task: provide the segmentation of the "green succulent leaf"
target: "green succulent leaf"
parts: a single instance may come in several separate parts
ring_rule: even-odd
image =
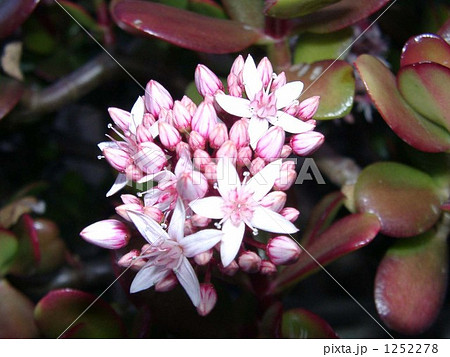
[[[342,0],[268,0],[266,2],[265,11],[266,15],[275,17],[284,18],[292,18],[306,15],[321,9],[331,4],[341,1]]]
[[[318,316],[307,310],[298,308],[290,310],[284,313],[282,319],[282,338],[300,338],[304,339],[319,338],[339,338],[327,322]]]
[[[264,24],[264,15],[263,11],[264,5],[264,0],[221,0],[222,3],[230,17],[234,20],[255,28],[263,28]]]
[[[18,248],[18,244],[16,236],[11,232],[0,227],[0,278],[5,275],[8,271],[11,264],[14,258]]]
[[[211,0],[189,0],[188,9],[200,14],[213,17],[218,18],[226,19],[227,17],[222,7],[218,5],[218,4]]]
[[[64,0],[60,0],[59,3],[72,17],[84,27],[91,31],[99,33],[103,31],[101,28],[93,17],[87,12],[85,8],[71,1]]]

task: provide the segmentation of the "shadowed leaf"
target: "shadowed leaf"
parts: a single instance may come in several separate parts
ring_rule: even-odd
[[[450,44],[450,19],[448,19],[439,30],[437,33],[440,36],[449,44]]]
[[[401,164],[393,162],[379,162],[366,167],[360,174],[356,183],[354,193],[356,207],[359,211],[375,214],[381,222],[381,232],[386,235],[394,237],[410,237],[424,232],[436,223],[440,215],[440,199],[437,186],[429,175],[417,169]]]
[[[8,114],[18,103],[22,97],[24,93],[24,89],[23,84],[16,80],[11,79],[0,76],[0,120]]]
[[[292,18],[306,15],[316,11],[325,7],[329,5],[341,1],[339,0],[268,0],[266,2],[265,11],[266,15],[275,17],[284,18]]]
[[[189,0],[189,4],[188,8],[193,11],[200,14],[217,18],[221,18],[226,19],[227,17],[222,7],[216,3],[212,0]]]
[[[375,281],[375,303],[380,316],[387,326],[403,334],[418,334],[424,332],[435,320],[443,303],[446,290],[448,270],[447,246],[444,240],[437,237],[430,231],[419,236],[409,239],[400,241],[388,250],[378,269]]]
[[[7,273],[10,266],[17,251],[18,245],[17,239],[15,235],[11,232],[0,227],[0,278]]]
[[[281,324],[283,312],[283,307],[281,302],[276,302],[269,307],[264,314],[259,325],[259,334],[258,338],[277,338],[281,337]]]
[[[264,16],[263,12],[264,4],[264,0],[222,0],[223,5],[232,19],[256,28],[262,28],[264,25]]]
[[[304,339],[331,338],[339,338],[327,322],[318,316],[307,310],[298,308],[299,309],[293,309],[288,311],[283,314],[282,323],[282,338],[300,338]]]
[[[38,4],[39,0],[16,0],[12,1],[0,1],[0,39],[8,36],[14,32],[29,16],[32,12],[37,4]]]
[[[157,37],[178,46],[192,50],[210,53],[225,53],[236,52],[245,49],[258,40],[260,34],[251,28],[236,21],[213,18],[201,15],[188,11],[155,3],[140,1],[124,1],[113,4],[112,11],[113,16],[118,25],[124,29],[143,34]]]
[[[450,67],[450,45],[444,41],[441,37],[435,34],[422,34],[410,38],[405,44],[403,48],[400,63],[401,67],[411,64],[421,62],[435,62],[447,67]]]
[[[395,77],[383,63],[374,57],[369,55],[363,55],[358,57],[355,63],[357,69],[363,81],[372,100],[385,121],[398,136],[407,143],[417,149],[428,152],[441,152],[450,150],[450,135],[448,131],[425,118],[411,108],[403,98],[397,88]]]

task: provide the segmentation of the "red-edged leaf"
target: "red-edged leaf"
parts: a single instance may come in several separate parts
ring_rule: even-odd
[[[197,51],[220,54],[240,51],[248,47],[257,41],[261,35],[255,30],[236,21],[213,18],[201,15],[188,11],[156,3],[140,1],[124,1],[113,4],[112,11],[113,17],[120,27],[126,30],[130,30],[146,35],[154,36],[181,47]]]
[[[18,103],[22,97],[24,93],[24,88],[23,84],[16,80],[11,79],[0,76],[0,120],[8,114]]]
[[[400,92],[404,98],[412,108],[425,117],[444,127],[450,132],[450,102],[449,98],[450,88],[450,68],[441,65],[436,63],[417,63],[415,64],[406,66],[401,68],[397,76],[397,85]]]
[[[407,143],[417,149],[428,152],[441,152],[450,150],[450,135],[446,130],[430,121],[413,110],[405,101],[397,89],[395,77],[383,63],[374,57],[369,55],[363,55],[358,57],[355,63],[357,69],[364,83],[372,100],[385,121],[398,136]]]
[[[285,288],[295,283],[314,271],[321,269],[317,262],[323,265],[327,264],[344,255],[360,248],[366,245],[372,241],[380,230],[380,223],[376,216],[368,213],[357,213],[344,217],[333,224],[319,236],[314,239],[311,243],[304,247],[306,251],[301,253],[297,262],[284,268],[274,280],[271,287],[272,292],[280,292]],[[314,261],[311,257],[314,257]]]
[[[340,118],[349,113],[352,107],[355,87],[355,80],[353,74],[353,68],[347,62],[338,60],[334,62],[330,59],[309,64],[292,66],[286,73],[288,80],[301,80],[304,84],[304,90],[299,99],[302,100],[312,96],[320,96],[321,98],[318,109],[313,119],[323,120]]]
[[[435,34],[422,34],[410,38],[404,45],[402,52],[400,64],[402,67],[411,64],[421,62],[435,62],[447,67],[450,67],[450,45],[447,43],[439,36]]]
[[[0,1],[0,39],[8,36],[14,32],[29,16],[32,12],[37,4],[38,4],[39,0],[17,0],[11,1],[5,0],[7,1]]]
[[[9,284],[7,280],[1,279],[0,284],[0,339],[21,338],[36,338],[40,335],[34,321],[33,314],[34,305],[28,298]]]
[[[380,316],[387,326],[403,334],[418,334],[423,332],[433,323],[437,316],[444,300],[447,285],[448,267],[447,245],[445,239],[437,238],[431,231],[417,237],[401,241],[389,249],[378,268],[375,283],[375,303]]]
[[[283,314],[282,323],[282,338],[288,338],[316,339],[319,338],[338,338],[337,335],[328,323],[320,317],[305,309],[297,308],[299,309],[293,309],[288,311]]]
[[[434,225],[439,218],[440,214],[439,206],[441,204],[437,186],[431,177],[420,170],[401,164],[393,162],[379,162],[366,167],[360,174],[355,185],[354,196],[356,207],[360,212],[366,212],[374,214],[378,217],[381,223],[381,232],[392,237],[410,237],[424,232]]]
[[[266,15],[275,17],[284,18],[292,18],[306,15],[319,10],[329,5],[337,2],[342,0],[269,0],[266,1],[265,10]]]
[[[319,33],[324,33],[336,31],[351,25],[367,17],[378,10],[391,0],[361,0],[357,1],[353,0],[341,0],[340,2],[333,4],[313,13],[307,15],[298,19],[298,29]]]
[[[122,322],[116,312],[112,309],[110,305],[100,298],[83,314],[82,314],[89,305],[93,303],[96,298],[94,295],[77,290],[69,289],[60,289],[51,291],[40,300],[36,306],[34,314],[37,324],[42,334],[49,338],[54,338],[59,337],[62,333],[73,338],[119,338],[124,337],[124,327]],[[68,327],[73,327],[69,334],[65,334]],[[79,317],[79,318],[73,326],[70,325]]]

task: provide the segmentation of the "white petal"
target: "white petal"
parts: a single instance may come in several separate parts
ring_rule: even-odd
[[[180,283],[183,287],[190,298],[195,307],[199,306],[200,302],[200,287],[199,282],[194,270],[191,265],[187,258],[183,257],[182,261],[179,267],[176,269],[174,271]]]
[[[191,162],[189,158],[184,155],[180,157],[175,167],[174,172],[176,177],[178,177],[187,171],[192,171],[193,169],[192,163]]]
[[[136,129],[142,122],[145,110],[145,106],[143,98],[139,96],[136,101],[131,110],[131,122],[129,128],[130,132],[131,132],[136,135]]]
[[[152,244],[162,239],[170,239],[166,231],[164,231],[161,227],[156,221],[144,214],[139,212],[133,211],[127,211],[128,215],[136,227],[144,238],[151,244]]]
[[[269,209],[260,206],[255,209],[251,222],[254,227],[268,232],[290,234],[300,231],[293,224],[281,215]]]
[[[143,267],[137,274],[134,279],[130,287],[130,293],[133,293],[150,288],[151,287],[166,276],[170,271],[170,270],[160,266],[153,266],[149,265]]]
[[[257,117],[252,117],[249,122],[249,124],[248,131],[250,140],[250,144],[253,149],[255,149],[258,142],[261,137],[267,132],[269,125],[268,121],[265,119],[261,119]]]
[[[150,174],[145,176],[137,181],[139,183],[145,183],[149,181],[154,181],[158,182],[163,180],[167,180],[175,178],[175,175],[171,172],[167,170],[163,170],[154,174]]]
[[[276,105],[278,109],[284,108],[290,104],[299,97],[303,89],[304,84],[300,81],[294,81],[286,84],[280,88],[275,91],[274,94],[277,99]]]
[[[249,118],[252,114],[250,108],[250,101],[246,99],[223,94],[217,94],[215,98],[220,107],[230,114],[241,117]]]
[[[263,85],[260,77],[257,71],[257,68],[252,56],[248,55],[244,65],[243,72],[243,83],[245,87],[246,94],[250,101],[253,100],[256,94],[263,89]]]
[[[221,260],[224,267],[228,266],[233,260],[236,256],[239,250],[243,237],[245,229],[245,225],[243,221],[236,227],[230,220],[226,220],[223,224],[222,228],[223,236],[220,248]]]
[[[241,187],[241,183],[235,167],[230,159],[224,158],[219,158],[217,164],[217,168],[216,175],[217,173],[218,190],[222,197],[228,197],[229,192],[237,188]]]
[[[306,132],[314,129],[316,125],[309,123],[305,122],[290,115],[285,112],[279,111],[278,110],[276,118],[270,120],[271,124],[280,126],[287,132],[295,134]]]
[[[112,141],[109,141],[105,142],[101,142],[97,144],[98,148],[103,152],[104,149],[107,148],[114,147],[112,148],[117,148],[118,146],[118,144],[116,142]]]
[[[215,245],[221,240],[224,235],[222,231],[214,229],[205,229],[198,232],[188,236],[182,238],[179,242],[183,249],[184,256],[191,257],[204,252],[211,248]]]
[[[184,230],[186,214],[184,205],[180,197],[179,199],[178,197],[175,208],[172,215],[169,226],[168,231],[169,236],[173,239],[179,242],[184,236]]]
[[[253,199],[257,202],[263,198],[272,188],[276,180],[279,176],[282,162],[281,159],[273,162],[267,165],[247,182],[246,187],[250,187],[250,190],[254,192]]]
[[[154,124],[150,126],[150,132],[153,138],[156,138],[159,134],[159,126],[158,122],[155,122]]]
[[[212,197],[207,197],[193,201],[189,205],[193,211],[197,214],[201,215],[201,216],[213,219],[220,219],[224,217],[224,212],[223,214],[222,208],[224,201],[222,197],[216,196],[210,196]]]
[[[107,193],[106,192],[106,197],[109,197],[113,195],[119,191],[128,184],[129,181],[128,180],[125,174],[119,173],[113,185]]]

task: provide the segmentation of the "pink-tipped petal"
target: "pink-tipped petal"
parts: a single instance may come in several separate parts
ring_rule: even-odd
[[[244,65],[244,68],[242,73],[243,77],[243,82],[247,96],[249,100],[253,100],[257,92],[261,91],[263,88],[263,84],[258,73],[256,65],[251,55],[248,55]]]

